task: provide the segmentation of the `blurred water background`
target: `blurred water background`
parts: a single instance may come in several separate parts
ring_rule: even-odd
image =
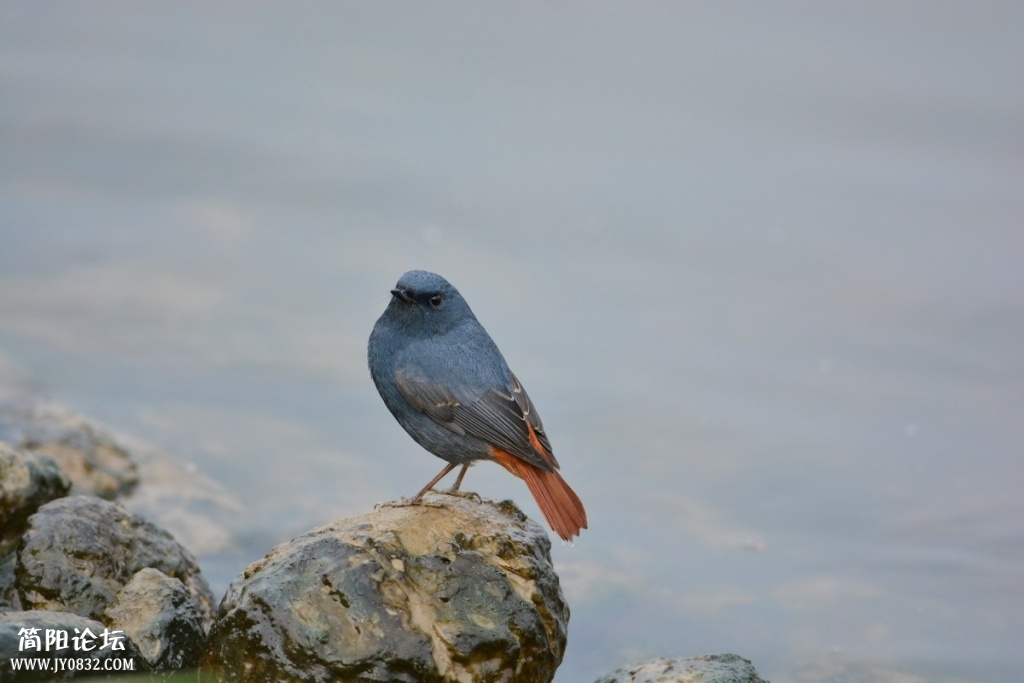
[[[553,556],[573,612],[567,653],[558,682],[586,681],[632,660],[727,651],[747,656],[771,681],[1024,681],[1024,267],[1024,6],[1020,3],[164,3],[32,1],[0,3],[0,367],[5,378],[154,444],[181,468],[219,483],[238,503],[221,544],[189,538],[216,592],[274,545],[319,524],[416,491],[442,464],[413,443],[386,412],[365,370],[365,341],[399,274],[411,268],[435,269],[459,286],[539,406],[567,479],[586,502],[592,526],[572,547],[555,544]],[[522,483],[487,463],[472,470],[465,487],[539,514]]]

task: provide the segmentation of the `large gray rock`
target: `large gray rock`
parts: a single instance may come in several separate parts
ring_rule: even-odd
[[[682,659],[657,658],[634,666],[622,668],[598,679],[594,683],[769,683],[758,675],[750,661],[733,654],[716,654]]]
[[[113,603],[107,610],[105,622],[124,632],[137,646],[152,670],[174,670],[194,667],[202,650],[204,637],[203,616],[196,599],[179,579],[168,577],[157,569],[145,568],[138,571],[127,585],[119,591]]]
[[[170,534],[144,519],[125,510],[121,505],[92,497],[73,496],[52,501],[43,506],[30,519],[19,549],[16,570],[16,588],[24,608],[70,612],[101,621],[117,595],[139,570],[152,567],[166,575],[180,580],[195,599],[205,619],[209,619],[213,612],[213,597],[193,557]]]
[[[41,611],[19,611],[0,614],[0,682],[52,681],[99,675],[148,671],[148,666],[133,643],[125,636],[109,629],[106,643],[103,638],[104,624],[75,614]],[[61,649],[56,649],[61,643],[47,644],[47,631],[54,634],[61,633],[68,638]],[[26,669],[23,663],[17,672],[13,669],[13,660],[36,660],[31,669]],[[39,649],[33,646],[31,635],[38,636]],[[56,659],[65,660],[58,671]],[[81,638],[76,644],[74,637]],[[74,660],[70,665],[66,660]]]
[[[0,439],[16,447],[51,457],[71,480],[73,494],[88,494],[110,499],[129,493],[138,483],[137,467],[130,455],[107,430],[53,403],[21,398],[0,402]]]
[[[70,482],[53,460],[43,455],[16,449],[0,441],[0,551],[16,542],[24,528],[29,517],[42,505],[54,499],[67,495],[70,487]]]
[[[569,612],[550,561],[550,542],[545,531],[509,502],[497,503],[460,495],[430,493],[421,505],[389,504],[360,517],[342,519],[279,546],[263,559],[249,566],[229,587],[210,636],[202,664],[218,680],[261,681],[403,681],[421,683],[448,681],[550,682],[563,655]]]

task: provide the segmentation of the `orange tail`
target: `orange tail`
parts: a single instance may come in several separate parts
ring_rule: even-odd
[[[506,451],[492,447],[495,460],[513,474],[525,481],[530,491],[550,526],[564,540],[569,541],[583,529],[587,529],[587,517],[582,502],[557,471],[547,471],[532,465]]]

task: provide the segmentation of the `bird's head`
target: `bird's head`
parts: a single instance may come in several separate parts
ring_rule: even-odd
[[[426,336],[442,333],[455,327],[467,319],[475,319],[471,310],[457,289],[441,276],[427,271],[415,270],[404,273],[391,291],[392,297],[386,312],[395,322],[414,334]]]

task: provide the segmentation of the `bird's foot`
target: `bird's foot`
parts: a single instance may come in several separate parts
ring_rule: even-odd
[[[451,489],[441,492],[437,492],[445,495],[449,495],[472,500],[476,502],[482,502],[481,496],[477,493],[472,491],[466,491]]]

